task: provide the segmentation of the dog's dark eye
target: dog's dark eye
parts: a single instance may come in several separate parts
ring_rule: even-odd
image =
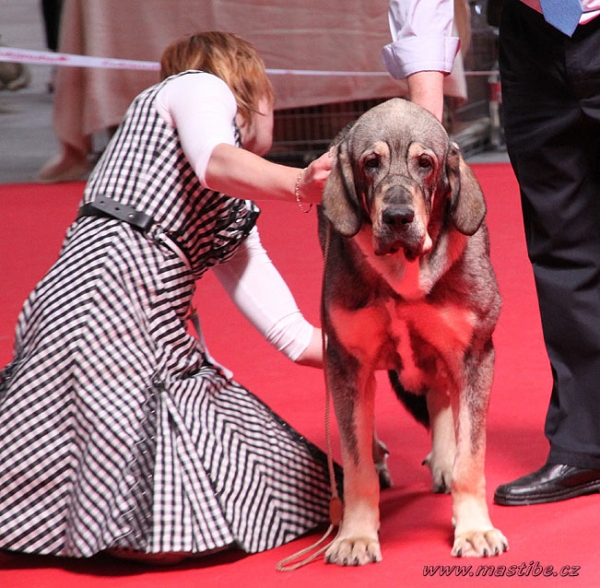
[[[364,163],[364,167],[368,169],[375,169],[379,167],[379,159],[378,157],[374,155],[369,157],[365,159]]]
[[[432,168],[433,167],[433,163],[430,157],[426,155],[421,155],[418,160],[418,164],[421,169],[428,170]]]

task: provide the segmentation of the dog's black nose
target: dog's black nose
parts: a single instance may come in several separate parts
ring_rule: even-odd
[[[382,218],[383,223],[393,227],[410,224],[414,219],[414,209],[404,206],[400,206],[398,207],[388,207],[383,211]]]

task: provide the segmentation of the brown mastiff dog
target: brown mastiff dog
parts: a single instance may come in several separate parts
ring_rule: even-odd
[[[340,430],[344,471],[344,514],[338,535],[326,554],[326,561],[343,565],[359,565],[382,560],[378,536],[380,486],[391,484],[385,461],[387,452],[374,433],[375,371],[386,368],[396,392],[418,419],[432,427],[432,450],[425,460],[432,472],[434,491],[450,491],[453,499],[452,517],[455,528],[453,556],[494,556],[508,549],[506,537],[490,523],[486,500],[484,470],[487,413],[494,366],[493,333],[502,303],[489,257],[489,241],[484,219],[486,209],[483,194],[475,177],[437,119],[423,109],[405,100],[392,99],[366,112],[334,141],[332,153],[336,162],[325,189],[319,216],[319,232],[325,255],[323,298],[323,326],[327,337],[326,372]]]

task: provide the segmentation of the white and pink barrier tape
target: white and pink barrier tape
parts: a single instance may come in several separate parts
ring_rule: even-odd
[[[50,52],[21,49],[9,47],[0,47],[0,61],[59,66],[97,68],[141,70],[159,70],[159,64],[154,62],[118,59]],[[331,71],[283,69],[267,69],[267,74],[276,75],[319,76],[343,76],[348,77],[355,76],[359,77],[390,76],[386,71],[377,72]]]

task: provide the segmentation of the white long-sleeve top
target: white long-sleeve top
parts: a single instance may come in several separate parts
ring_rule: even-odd
[[[258,231],[255,227],[230,260],[222,264],[213,266],[212,271],[233,301],[243,314],[273,346],[292,360],[296,360],[307,347],[312,337],[314,327],[303,317],[287,285],[273,264],[261,243]],[[210,188],[205,181],[206,169],[213,150],[220,143],[235,145],[234,121],[237,110],[235,97],[225,82],[213,75],[205,73],[175,77],[166,83],[157,96],[155,106],[166,122],[177,129],[183,150],[203,185]]]

